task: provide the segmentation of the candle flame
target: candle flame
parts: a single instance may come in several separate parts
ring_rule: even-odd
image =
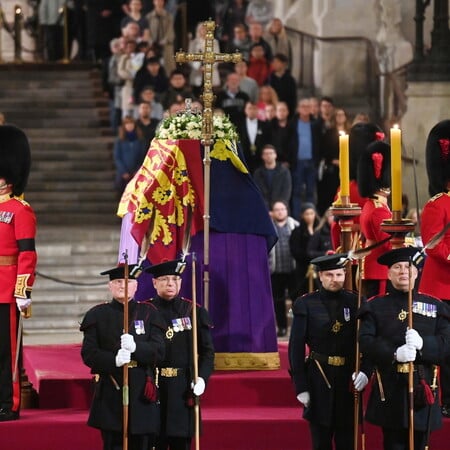
[[[340,137],[341,136],[345,136],[346,134],[346,132],[342,130],[340,131],[339,132]]]
[[[399,125],[398,124],[394,124],[393,127],[395,129],[399,129]]]

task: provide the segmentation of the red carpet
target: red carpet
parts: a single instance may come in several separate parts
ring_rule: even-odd
[[[203,431],[201,450],[310,450],[310,440],[307,422],[301,418],[302,411],[297,403],[287,371],[286,344],[282,342],[280,349],[282,368],[276,371],[216,372],[211,378],[207,392],[202,399]],[[24,361],[28,376],[39,394],[39,409],[22,411],[22,416],[19,421],[0,424],[0,449],[14,448],[20,450],[94,450],[101,449],[100,433],[86,425],[87,415],[90,400],[91,378],[89,371],[81,362],[79,345],[46,346],[26,346],[24,353]],[[449,448],[450,420],[446,420],[443,428],[432,435],[430,450],[444,450]],[[366,450],[382,450],[380,431],[375,427],[365,423]]]

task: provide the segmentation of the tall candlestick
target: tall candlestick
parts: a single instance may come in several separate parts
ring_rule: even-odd
[[[341,198],[349,196],[349,136],[345,132],[341,131],[339,137],[339,164],[340,186],[340,194]]]
[[[402,179],[401,156],[401,131],[397,125],[390,129],[391,158],[391,187],[392,209],[394,211],[402,211]]]

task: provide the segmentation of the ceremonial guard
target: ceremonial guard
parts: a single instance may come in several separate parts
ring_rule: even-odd
[[[379,263],[388,267],[388,276],[392,286],[389,293],[373,298],[363,305],[360,311],[360,351],[377,367],[366,413],[366,420],[383,428],[384,450],[411,450],[409,444],[409,408],[413,407],[414,429],[414,450],[421,450],[425,448],[428,432],[441,427],[441,417],[437,392],[437,365],[441,364],[450,351],[450,332],[449,311],[443,302],[431,296],[412,292],[412,328],[408,330],[408,300],[409,290],[413,288],[418,272],[415,259],[419,249],[413,247],[404,247],[388,251],[377,259]],[[409,386],[408,377],[410,362],[414,362],[413,367],[414,405],[409,405],[408,398]]]
[[[157,294],[150,302],[161,312],[166,324],[165,342],[166,348],[165,357],[159,368],[159,380],[161,411],[161,432],[156,446],[156,450],[189,450],[195,429],[194,396],[198,397],[202,395],[214,367],[214,350],[210,331],[211,323],[208,313],[203,307],[197,306],[196,312],[197,320],[198,379],[194,384],[193,357],[193,329],[192,316],[193,302],[179,296],[182,281],[181,275],[185,268],[186,264],[183,260],[173,260],[149,267],[145,270],[153,275],[153,285]]]
[[[357,337],[356,321],[358,306],[358,296],[353,292],[343,289],[345,278],[345,268],[347,254],[334,254],[316,258],[311,261],[317,268],[322,287],[317,291],[303,296],[296,300],[293,307],[294,316],[288,350],[291,374],[295,387],[297,398],[304,406],[303,417],[309,421],[313,447],[314,450],[331,449],[333,440],[336,450],[350,450],[354,448],[353,438],[354,420],[353,410],[354,402],[354,389],[361,391],[366,386],[371,369],[364,363],[358,373],[354,373]],[[309,346],[309,354],[306,353],[306,346]]]
[[[360,196],[368,198],[363,207],[359,218],[361,235],[365,247],[373,245],[389,238],[389,234],[381,230],[381,223],[392,218],[392,214],[388,205],[388,198],[390,194],[390,146],[381,140],[372,143],[362,150],[358,160],[357,175],[357,183]],[[368,298],[374,295],[386,293],[387,283],[387,268],[377,262],[377,257],[391,249],[390,241],[388,240],[372,250],[364,259],[362,265],[362,288],[364,295]]]
[[[426,158],[429,183],[429,192],[432,197],[426,204],[421,215],[421,235],[424,246],[428,244],[429,240],[443,229],[450,221],[450,120],[444,120],[435,125],[431,130],[428,137],[426,148]],[[450,306],[450,230],[447,230],[442,239],[432,248],[427,248],[427,254],[419,286],[421,291],[439,298]],[[440,367],[440,375],[442,394],[442,412],[444,416],[450,417],[450,361],[448,360]]]
[[[84,334],[81,352],[82,359],[95,375],[95,390],[88,421],[88,425],[101,430],[105,450],[121,450],[124,430],[123,421],[124,413],[124,395],[129,391],[128,424],[128,449],[133,450],[147,450],[153,446],[159,429],[159,409],[157,391],[157,377],[155,369],[164,356],[164,324],[158,311],[151,304],[132,301],[137,288],[137,280],[130,274],[127,284],[124,264],[101,273],[109,276],[109,288],[113,298],[110,302],[95,306],[87,312],[79,328]],[[124,301],[128,301],[129,333],[124,333]],[[128,383],[124,382],[124,366],[128,366]],[[131,274],[134,266],[130,265],[129,270]]]
[[[21,130],[13,126],[3,125],[0,128],[0,282],[1,289],[0,296],[0,421],[17,420],[20,414],[20,402],[21,342],[22,317],[27,315],[31,302],[31,292],[35,277],[35,270],[37,259],[35,248],[36,222],[35,214],[29,204],[20,198],[26,186],[30,169],[30,150],[27,138]]]

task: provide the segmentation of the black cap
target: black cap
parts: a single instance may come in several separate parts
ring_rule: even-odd
[[[416,267],[422,262],[423,258],[422,254],[418,248],[411,246],[407,247],[402,247],[395,249],[389,251],[380,256],[379,256],[377,260],[379,264],[384,265],[390,267],[394,264],[400,262],[407,262],[411,261]]]
[[[109,275],[110,282],[111,281],[117,279],[124,279],[125,277],[125,265],[123,264],[119,264],[118,266],[108,270],[101,272],[100,275]],[[129,266],[128,264],[129,276],[128,274],[129,279],[136,279],[136,278],[133,274],[133,269],[138,265],[134,264],[130,264]]]
[[[450,179],[450,120],[443,120],[434,126],[429,133],[426,145],[426,165],[429,183],[429,192],[431,196],[447,191],[447,184]]]
[[[0,125],[0,177],[5,179],[7,183],[12,185],[12,191],[13,195],[18,196],[22,194],[27,184],[31,163],[31,154],[28,140],[24,132],[15,126],[9,125]]]
[[[334,253],[336,254],[326,255],[314,258],[310,263],[315,265],[318,271],[324,271],[340,269],[344,268],[347,261],[347,253]]]
[[[145,272],[152,274],[156,278],[167,275],[181,275],[186,267],[186,263],[182,259],[173,260],[161,263],[160,264],[151,266],[145,269]]]

